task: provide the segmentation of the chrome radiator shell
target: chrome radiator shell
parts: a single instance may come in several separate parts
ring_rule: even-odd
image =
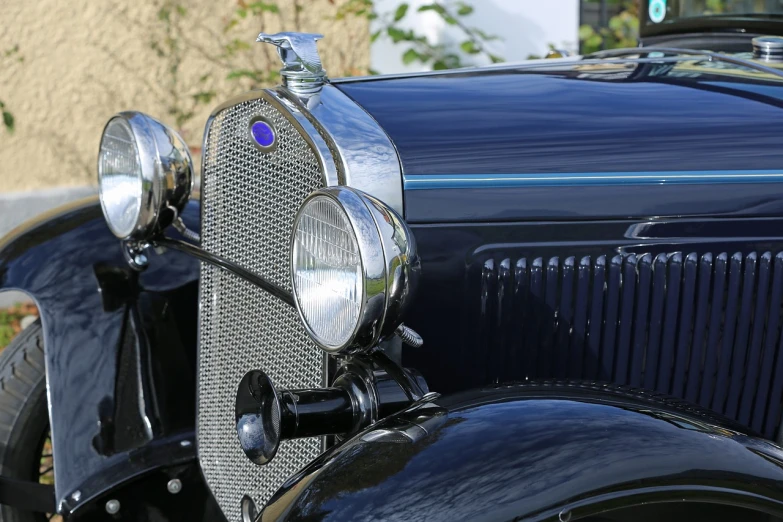
[[[403,214],[402,172],[397,152],[388,136],[370,115],[333,85],[326,85],[318,95],[297,98],[285,89],[253,91],[216,108],[206,126],[203,149],[201,247],[261,275],[290,291],[289,260],[291,229],[296,211],[307,194],[322,186],[349,185],[381,199]],[[320,439],[284,440],[273,462],[261,467],[254,465],[242,452],[235,432],[234,407],[237,386],[244,373],[252,369],[264,369],[281,388],[301,388],[325,386],[326,358],[307,336],[295,309],[230,273],[202,263],[199,314],[198,455],[205,478],[225,515],[231,522],[241,520],[241,499],[248,494],[260,509],[281,484],[321,452]],[[249,122],[258,115],[273,123],[278,132],[278,145],[272,152],[261,152],[249,139]]]
[[[207,482],[229,521],[241,520],[240,503],[243,495],[249,495],[260,508],[283,481],[319,454],[321,447],[319,438],[283,442],[275,460],[263,468],[248,460],[239,445],[235,431],[234,406],[236,387],[244,373],[251,369],[260,368],[269,373],[279,386],[289,388],[322,387],[324,378],[324,355],[311,343],[294,309],[237,276],[203,263],[201,273],[199,319],[199,348],[198,443],[199,459]],[[257,91],[217,108],[207,125],[203,153],[201,246],[209,252],[218,255],[267,278],[283,288],[290,290],[289,261],[290,228],[300,203],[309,193],[336,178],[335,163],[324,141],[297,109],[271,91]],[[249,138],[250,120],[259,115],[272,122],[277,131],[277,148],[270,153],[256,148]]]

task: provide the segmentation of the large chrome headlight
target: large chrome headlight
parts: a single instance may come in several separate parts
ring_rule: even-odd
[[[331,353],[356,351],[370,348],[397,328],[415,290],[420,270],[420,264],[413,235],[401,217],[380,201],[357,190],[346,187],[334,187],[317,190],[304,201],[294,221],[291,257],[292,285],[297,309],[309,335],[323,349]]]
[[[144,239],[169,225],[182,210],[189,197],[193,182],[192,161],[189,151],[181,137],[173,130],[151,117],[139,112],[122,112],[110,119],[103,132],[98,159],[98,175],[100,199],[104,215],[111,231],[120,239]]]

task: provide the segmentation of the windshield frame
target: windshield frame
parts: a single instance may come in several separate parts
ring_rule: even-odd
[[[643,0],[641,5],[639,30],[641,38],[663,35],[687,34],[716,32],[761,35],[759,34],[783,36],[783,14],[760,13],[756,14],[725,14],[687,17],[656,23],[650,22],[649,9],[650,3],[656,0]]]

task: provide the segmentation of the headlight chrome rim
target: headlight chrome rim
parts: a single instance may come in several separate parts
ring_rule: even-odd
[[[333,354],[347,354],[368,350],[395,331],[410,303],[419,279],[420,263],[414,238],[407,225],[395,211],[380,201],[358,190],[343,186],[319,189],[308,196],[302,204],[294,220],[291,239],[290,263],[292,287],[295,305],[306,331],[312,340],[323,350]],[[318,333],[313,330],[302,308],[296,286],[296,260],[294,254],[297,231],[303,211],[315,198],[327,197],[337,204],[345,215],[356,239],[360,259],[363,291],[357,322],[347,342],[337,346],[323,343]]]
[[[130,129],[138,157],[141,189],[140,207],[133,227],[120,229],[112,222],[106,199],[103,194],[103,174],[101,170],[103,148],[99,149],[98,164],[98,180],[101,205],[108,225],[114,235],[123,240],[136,240],[147,239],[167,226],[181,213],[190,196],[195,179],[193,173],[193,163],[189,149],[182,138],[177,132],[155,119],[141,112],[129,111],[119,113],[108,121],[102,134],[101,141],[102,146],[107,129],[119,119]]]

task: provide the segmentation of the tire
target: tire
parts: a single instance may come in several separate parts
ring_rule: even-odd
[[[43,447],[49,432],[49,420],[47,404],[43,334],[39,319],[22,331],[0,354],[0,472],[3,476],[38,482],[41,468]],[[0,509],[0,522],[38,522],[47,520],[46,514],[21,511],[4,505]]]

